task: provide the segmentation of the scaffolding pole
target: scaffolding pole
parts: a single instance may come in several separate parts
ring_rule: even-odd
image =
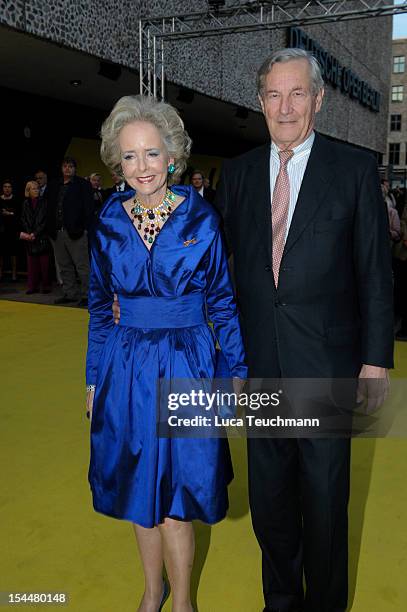
[[[221,35],[279,29],[291,26],[301,26],[350,21],[376,17],[394,16],[398,14],[407,13],[407,0],[397,5],[386,0],[315,0],[265,0],[250,2],[242,2],[233,6],[210,9],[211,2],[206,11],[140,19],[139,24],[139,55],[140,93],[157,98],[164,99],[165,70],[164,63],[164,40],[179,40]]]

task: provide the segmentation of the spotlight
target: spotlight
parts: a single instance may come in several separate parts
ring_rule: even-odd
[[[249,115],[249,112],[247,108],[241,107],[237,107],[235,113],[235,117],[242,120],[247,120]]]
[[[177,101],[182,102],[188,104],[192,103],[192,102],[194,98],[194,93],[192,90],[185,88],[180,88],[179,91],[177,98],[176,97]]]
[[[70,81],[70,85],[74,87],[79,87],[82,83],[83,82],[79,79],[74,79]]]
[[[121,67],[115,64],[108,62],[104,61],[100,61],[99,66],[99,70],[97,74],[104,77],[114,81],[117,81],[121,75]]]

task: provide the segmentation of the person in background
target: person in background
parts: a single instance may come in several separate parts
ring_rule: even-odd
[[[386,205],[389,223],[389,229],[390,235],[391,245],[396,242],[400,239],[400,221],[398,213],[395,206],[395,201],[394,197],[389,193],[387,181],[382,181],[381,186],[383,198]]]
[[[4,268],[4,260],[9,259],[11,266],[11,273],[12,281],[17,281],[17,260],[18,246],[19,224],[19,208],[15,197],[13,193],[13,187],[10,180],[3,180],[0,198],[0,213],[2,220],[1,226],[2,230],[0,237],[0,280],[2,280]]]
[[[99,212],[106,198],[103,192],[102,185],[102,179],[99,173],[95,172],[89,175],[89,181],[91,185],[93,194],[95,215]]]
[[[63,296],[55,300],[56,304],[76,303],[81,307],[87,307],[89,275],[89,260],[87,231],[94,218],[94,203],[92,189],[90,183],[83,178],[76,175],[76,161],[70,157],[65,157],[61,165],[62,174],[61,178],[49,183],[47,193],[47,232],[52,241],[63,284]]]
[[[112,187],[105,189],[104,194],[105,201],[114,193],[128,191],[130,188],[125,179],[116,172],[112,170],[111,174],[114,184]]]
[[[50,244],[46,234],[46,201],[40,194],[40,188],[37,181],[29,181],[26,186],[25,191],[25,200],[22,206],[20,239],[26,242],[27,258],[28,284],[26,294],[32,294],[40,291],[40,286],[42,286],[42,294],[50,294],[49,260]]]
[[[194,170],[193,174],[192,172],[190,183],[203,198],[208,202],[213,203],[216,194],[214,190],[209,187],[205,187],[204,182],[205,178],[203,174],[200,170]]]
[[[47,186],[48,178],[47,180],[47,175],[43,170],[39,169],[35,174],[34,176],[40,188],[40,194],[39,192],[40,197],[45,197],[45,193]]]
[[[394,285],[395,307],[396,316],[399,320],[399,328],[396,334],[396,340],[401,341],[407,341],[407,206],[405,206],[400,220],[400,240],[394,244],[393,251]]]

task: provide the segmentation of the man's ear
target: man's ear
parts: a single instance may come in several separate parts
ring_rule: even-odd
[[[316,102],[315,113],[317,113],[319,112],[321,108],[324,95],[325,91],[323,87],[319,90],[319,91],[316,96]]]
[[[263,114],[265,114],[264,103],[263,99],[261,95],[262,94],[258,94],[258,97],[259,101]]]

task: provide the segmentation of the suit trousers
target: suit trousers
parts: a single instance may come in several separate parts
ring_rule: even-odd
[[[248,440],[249,489],[253,527],[262,551],[262,567],[263,587],[266,609],[288,612],[303,610],[307,612],[336,612],[345,611],[347,604],[348,578],[348,526],[347,509],[349,497],[350,465],[350,439],[290,439],[262,438]],[[306,589],[305,600],[303,592],[303,573],[305,577]]]
[[[59,266],[61,278],[63,283],[64,296],[74,300],[81,298],[87,298],[88,294],[89,278],[90,268],[89,263],[88,240],[86,232],[79,239],[71,239],[66,230],[58,230],[56,239],[52,241],[56,260]],[[78,286],[78,278],[80,282]]]

